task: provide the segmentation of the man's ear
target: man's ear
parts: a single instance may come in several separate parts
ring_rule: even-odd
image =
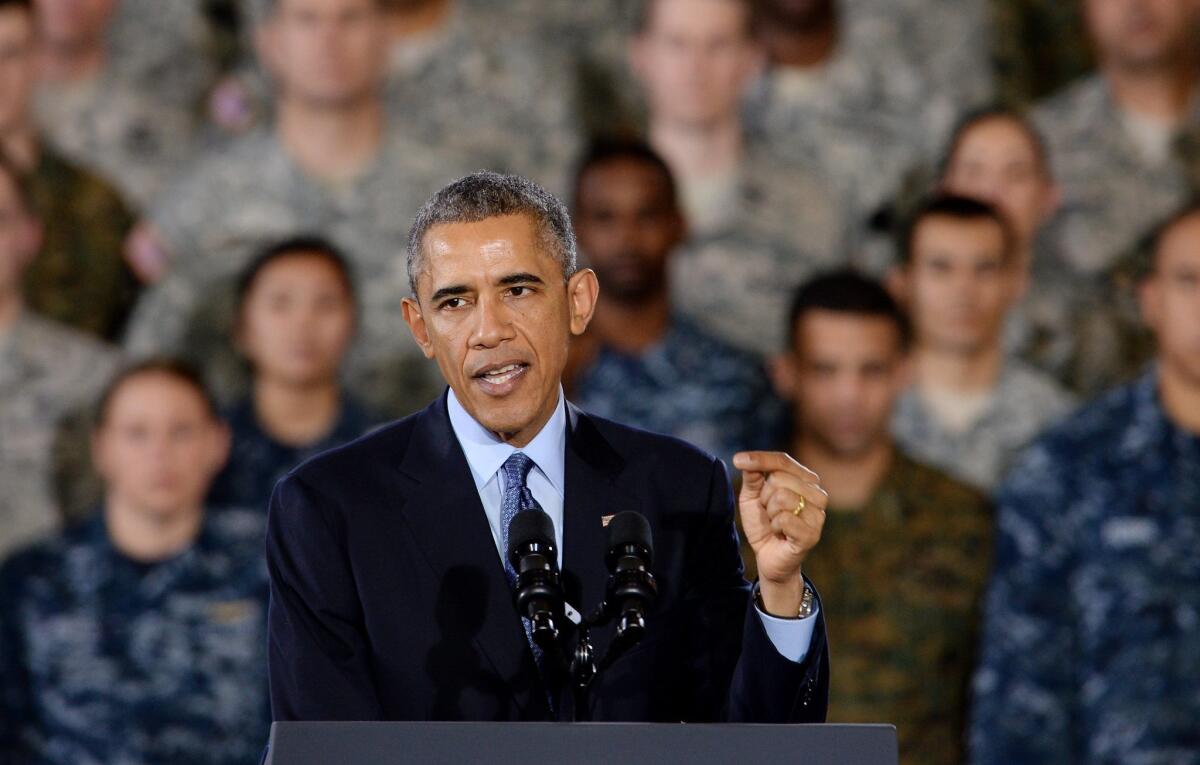
[[[573,336],[580,336],[584,334],[594,314],[599,292],[599,284],[596,274],[592,269],[585,268],[578,271],[570,277],[566,285],[570,320],[570,330]]]
[[[407,297],[402,300],[402,314],[415,340],[427,359],[434,359],[434,351],[422,310],[417,299],[413,297]]]
[[[784,353],[773,356],[766,361],[768,374],[777,396],[784,401],[794,402],[798,372],[797,366],[798,362],[793,353]]]

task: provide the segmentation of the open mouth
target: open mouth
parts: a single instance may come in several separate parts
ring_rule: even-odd
[[[528,363],[518,362],[510,362],[486,368],[475,374],[474,378],[485,392],[491,395],[504,395],[512,391],[523,377],[529,367]]]

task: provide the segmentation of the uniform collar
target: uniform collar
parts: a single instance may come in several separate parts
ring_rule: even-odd
[[[452,389],[447,394],[447,408],[452,429],[464,453],[478,492],[487,484],[510,456],[518,451],[527,455],[560,495],[564,497],[565,455],[567,422],[564,396],[560,385],[557,393],[558,401],[552,416],[529,444],[519,449],[498,439],[471,416],[460,403]]]

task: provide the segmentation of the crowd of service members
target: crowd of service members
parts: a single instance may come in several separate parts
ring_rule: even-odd
[[[564,386],[571,400],[599,415],[687,439],[726,459],[742,448],[783,448],[820,474],[832,501],[823,540],[804,567],[820,589],[833,657],[830,721],[895,723],[904,763],[1200,763],[1200,207],[1189,206],[1200,181],[1200,8],[1185,0],[0,0],[0,680],[0,763],[254,763],[267,737],[265,510],[274,482],[298,462],[433,401],[444,384],[410,339],[398,308],[408,289],[402,256],[412,215],[443,184],[480,167],[529,176],[565,198],[573,213],[581,258],[603,285],[593,323],[573,347]]]

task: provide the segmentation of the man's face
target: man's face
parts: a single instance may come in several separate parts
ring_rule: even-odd
[[[605,292],[606,299],[635,303],[665,291],[667,258],[683,237],[683,222],[668,185],[660,170],[632,159],[618,159],[591,167],[580,180],[574,217],[580,249],[596,272]]]
[[[353,301],[338,270],[323,256],[298,252],[275,260],[260,271],[245,299],[240,316],[238,338],[240,348],[254,366],[256,377],[272,379],[290,385],[304,386],[332,381],[353,336],[355,321]]]
[[[983,200],[999,208],[1008,218],[1024,250],[1030,247],[1037,231],[1053,213],[1057,198],[1057,189],[1051,181],[1028,134],[1013,119],[995,118],[978,123],[968,129],[959,142],[947,168],[943,185],[948,192]]]
[[[0,136],[27,125],[29,121],[29,106],[35,75],[35,65],[33,51],[33,19],[29,13],[19,8],[11,7],[0,10]]]
[[[1200,216],[1193,216],[1174,227],[1163,241],[1157,254],[1155,271],[1141,288],[1141,302],[1143,317],[1156,336],[1159,358],[1162,365],[1193,386],[1200,388]]]
[[[1006,313],[1019,294],[1020,281],[1016,271],[1005,257],[1003,232],[999,224],[989,219],[963,220],[942,216],[924,218],[914,233],[911,261],[905,269],[905,290],[917,340],[920,345],[948,352],[971,355],[979,353],[999,342]]]
[[[736,115],[744,88],[760,65],[761,53],[748,31],[745,6],[731,0],[654,0],[645,30],[634,40],[631,51],[633,70],[642,84],[653,117],[694,127],[704,127]]]
[[[20,198],[15,182],[7,172],[0,170],[0,296],[11,296],[21,291],[21,276],[26,267],[35,255],[40,244],[40,228]]]
[[[1195,0],[1085,0],[1084,8],[1087,25],[1101,61],[1132,70],[1158,68],[1175,62],[1181,54],[1194,44],[1193,36],[1196,30],[1197,12]]]
[[[893,404],[905,384],[905,360],[898,328],[886,317],[854,314],[817,309],[802,315],[796,330],[796,340],[789,363],[794,377],[792,392],[797,426],[804,435],[839,457],[850,459],[861,456],[886,440]]]
[[[423,268],[417,279],[417,300],[405,299],[404,316],[426,357],[435,359],[442,374],[468,413],[485,428],[517,446],[528,444],[554,412],[571,334],[582,335],[593,312],[597,290],[595,274],[589,270],[578,271],[565,285],[561,266],[547,250],[534,221],[526,215],[487,218],[479,222],[444,224],[433,227],[425,235]]]
[[[117,5],[117,0],[36,0],[37,27],[42,40],[50,46],[70,49],[90,47],[103,41]]]
[[[165,373],[149,372],[128,379],[111,399],[105,419],[93,437],[93,455],[97,470],[105,482],[108,495],[147,513],[168,517],[201,505],[211,482],[224,463],[228,454],[229,438],[227,429],[212,417],[201,397],[193,387]]]
[[[375,94],[381,85],[385,65],[386,39],[375,0],[279,0],[274,15],[268,20],[260,38],[260,52],[287,95],[317,107],[336,108],[356,103]]]

